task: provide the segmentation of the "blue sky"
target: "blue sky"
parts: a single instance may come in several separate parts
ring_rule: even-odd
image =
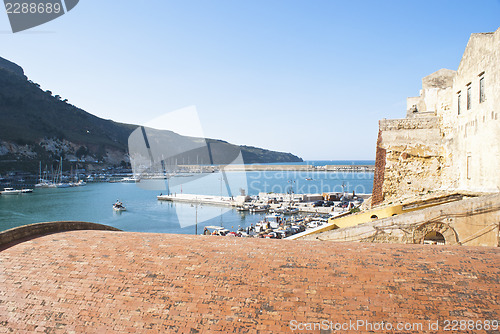
[[[249,0],[229,1],[152,0],[145,2],[82,0],[73,10],[58,19],[25,32],[12,34],[5,11],[0,11],[0,55],[22,66],[29,78],[87,111],[100,117],[128,123],[143,124],[167,112],[193,105],[197,107],[206,137],[293,153],[307,160],[374,159],[379,118],[404,118],[407,97],[418,95],[423,77],[441,68],[456,69],[471,33],[494,31],[500,26],[500,1],[314,1]]]

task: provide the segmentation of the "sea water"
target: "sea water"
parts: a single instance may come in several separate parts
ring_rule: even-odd
[[[263,171],[261,172],[227,172],[225,179],[221,173],[175,177],[168,182],[164,180],[154,181],[153,187],[149,182],[131,183],[90,183],[84,187],[36,189],[31,194],[13,195],[0,195],[0,231],[27,224],[52,221],[84,221],[109,225],[125,231],[187,234],[202,233],[204,226],[213,225],[222,226],[235,231],[239,226],[246,227],[263,219],[264,214],[242,213],[230,208],[196,203],[175,203],[157,200],[157,195],[171,193],[186,193],[231,196],[238,196],[243,189],[247,195],[257,195],[261,192],[270,193],[310,193],[339,192],[372,193],[373,173],[352,173],[289,171]],[[120,199],[128,210],[117,214],[112,208],[112,204]]]

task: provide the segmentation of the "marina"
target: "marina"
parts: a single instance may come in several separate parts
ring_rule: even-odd
[[[326,219],[332,211],[331,203],[313,204],[321,199],[322,187],[327,192],[341,192],[344,184],[345,192],[352,195],[352,191],[361,196],[370,193],[373,182],[373,174],[367,173],[299,172],[287,171],[269,171],[265,172],[227,173],[233,176],[245,176],[248,181],[248,201],[235,202],[239,196],[234,196],[232,202],[229,196],[221,195],[220,182],[217,178],[217,174],[211,173],[212,179],[205,177],[199,182],[190,182],[190,177],[182,177],[186,182],[170,195],[172,200],[160,200],[157,196],[165,196],[166,191],[147,189],[148,179],[137,182],[87,182],[87,186],[60,188],[34,188],[33,193],[16,196],[0,195],[0,231],[32,223],[51,221],[81,221],[94,222],[112,226],[125,231],[191,234],[201,234],[204,226],[221,226],[235,233],[240,228],[245,229],[250,226],[254,226],[276,210],[288,220],[297,215],[323,215]],[[279,203],[286,203],[290,199],[288,192],[292,183],[294,204],[287,210],[283,204],[281,209]],[[111,207],[118,199],[126,207],[126,211],[118,212]],[[334,213],[340,212],[342,208],[333,207]],[[265,204],[270,206],[266,209],[262,208]],[[306,178],[314,179],[307,182]]]
[[[239,226],[238,230],[234,231],[221,227],[215,229],[205,226],[203,234],[222,236],[251,237],[271,238],[282,239],[310,229],[318,228],[327,223],[329,218],[343,216],[360,207],[360,205],[372,194],[348,194],[344,193],[300,194],[261,193],[257,196],[243,196],[231,197],[188,194],[162,195],[156,196],[159,201],[186,203],[198,205],[209,205],[230,207],[243,214],[247,213],[251,214],[260,213],[266,214],[263,219],[245,228]]]

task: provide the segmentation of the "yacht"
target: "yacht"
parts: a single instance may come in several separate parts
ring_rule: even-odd
[[[21,190],[17,190],[13,188],[4,188],[4,190],[0,193],[3,195],[16,195],[21,194],[22,191]]]

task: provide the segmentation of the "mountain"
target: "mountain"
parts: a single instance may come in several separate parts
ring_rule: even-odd
[[[139,126],[131,124],[125,124],[99,118],[73,105],[58,95],[53,95],[51,91],[43,91],[38,84],[28,80],[21,67],[0,57],[0,170],[6,170],[6,164],[18,166],[27,161],[53,161],[61,156],[66,160],[84,160],[90,164],[97,161],[107,166],[128,164],[128,137]],[[289,153],[276,152],[264,149],[246,146],[237,146],[218,139],[210,139],[206,141],[215,144],[220,164],[234,155],[225,152],[233,152],[237,149],[241,150],[245,163],[301,162],[301,158]],[[167,138],[180,136],[170,131],[160,131],[161,135]],[[199,138],[184,137],[188,141],[199,141]]]

